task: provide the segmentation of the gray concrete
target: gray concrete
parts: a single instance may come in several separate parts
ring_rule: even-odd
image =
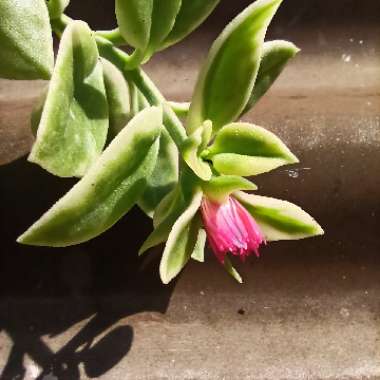
[[[1,301],[0,306],[0,366],[3,370],[2,380],[19,379],[69,380],[94,378],[115,379],[380,379],[380,240],[379,236],[380,194],[380,68],[377,47],[379,32],[362,28],[358,36],[350,28],[328,34],[310,29],[294,35],[304,51],[290,66],[268,95],[246,119],[277,132],[301,159],[301,164],[256,178],[261,193],[297,202],[318,219],[326,230],[326,237],[296,242],[279,242],[264,248],[262,258],[238,266],[245,280],[245,285],[235,284],[223,271],[210,253],[206,264],[191,263],[176,283],[169,287],[161,286],[156,276],[159,249],[143,260],[136,259],[137,247],[149,230],[149,222],[136,210],[101,238],[75,248],[56,250],[20,247],[13,243],[16,236],[72,185],[72,181],[55,179],[21,158],[28,150],[32,141],[27,125],[27,114],[44,83],[15,83],[0,81],[0,162],[8,164],[0,168],[0,231],[4,237],[0,274]],[[197,69],[213,33],[191,39],[184,45],[161,55],[146,68],[170,99],[189,100]]]

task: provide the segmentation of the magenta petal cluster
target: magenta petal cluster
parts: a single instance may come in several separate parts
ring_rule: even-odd
[[[238,256],[243,260],[254,252],[259,257],[259,248],[262,243],[266,243],[264,237],[257,223],[244,207],[235,199],[231,196],[223,203],[218,203],[207,198],[203,198],[201,208],[202,217],[203,221],[210,245],[220,262],[224,264],[224,260],[227,253]]]

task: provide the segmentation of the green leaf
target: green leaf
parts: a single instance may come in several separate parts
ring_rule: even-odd
[[[162,44],[165,39],[171,31],[174,25],[179,11],[180,11],[182,0],[154,0],[151,31],[150,33],[149,50],[151,54],[155,52]]]
[[[97,159],[101,153],[106,142],[108,127],[108,107],[103,77],[102,65],[98,60],[98,50],[92,33],[85,22],[73,21],[65,30],[63,34],[55,68],[51,81],[37,134],[37,138],[29,157],[29,161],[36,163],[55,175],[63,177],[83,176],[88,169]]]
[[[0,0],[0,77],[10,79],[49,79],[53,71],[54,59],[52,33],[47,8],[44,0],[27,0],[14,2],[14,0]]]
[[[63,197],[18,239],[18,243],[41,246],[63,247],[80,243],[96,237],[109,228],[130,210],[144,190],[148,179],[154,168],[159,146],[158,141],[162,126],[162,110],[155,106],[145,110],[132,119],[126,128],[119,133],[84,177]]]
[[[50,17],[51,19],[55,19],[61,16],[64,11],[69,4],[71,0],[47,0],[47,4],[49,12]]]
[[[139,256],[149,249],[166,241],[173,226],[180,216],[193,200],[195,194],[199,192],[199,183],[198,179],[190,170],[185,167],[183,167],[181,171],[181,175],[178,183],[176,187],[164,197],[155,210],[153,217],[153,222],[154,230],[148,237],[139,251]]]
[[[180,148],[183,159],[198,177],[207,182],[212,176],[212,172],[209,164],[203,160],[200,156],[201,152],[207,145],[212,133],[212,123],[209,121],[205,121],[202,126],[201,126],[186,139]]]
[[[242,284],[243,282],[243,281],[240,275],[237,271],[232,265],[231,261],[230,260],[227,256],[225,256],[224,261],[224,266],[226,270],[238,283]]]
[[[245,108],[253,88],[258,71],[262,54],[262,48],[267,27],[278,8],[282,0],[258,0],[248,7],[227,26],[212,46],[205,64],[199,76],[193,97],[188,118],[188,128],[191,133],[205,120],[211,120],[216,131],[226,124],[236,119]]]
[[[197,240],[199,232],[199,225],[196,218],[194,218],[200,206],[203,194],[199,190],[194,196],[189,206],[178,219],[173,226],[168,238],[163,254],[160,265],[160,273],[161,279],[164,284],[168,284],[174,277],[176,277],[186,264],[190,258],[194,250]]]
[[[232,123],[222,128],[217,134],[214,143],[206,150],[201,155],[212,161],[215,168],[219,173],[243,176],[248,176],[255,175],[270,171],[280,166],[298,162],[298,160],[277,136],[263,128],[247,123]]]
[[[178,151],[175,144],[166,130],[165,128],[160,135],[160,147],[156,165],[154,170],[148,181],[146,189],[138,203],[139,207],[148,215],[152,217],[156,208],[166,194],[170,192],[178,181]]]
[[[126,125],[131,118],[130,101],[130,97],[127,83],[123,75],[118,68],[106,59],[102,58],[101,60],[103,67],[104,81],[108,103],[109,115],[109,132],[112,138],[118,134]]]
[[[207,197],[219,203],[225,203],[226,199],[230,194],[239,190],[257,190],[257,186],[250,181],[246,179],[239,176],[227,175],[220,176],[213,176],[210,181],[202,183],[202,188]]]
[[[289,202],[267,197],[260,196],[239,192],[234,195],[250,213],[255,219],[260,226],[264,234],[267,241],[288,240],[296,240],[319,235],[325,233],[318,223],[308,214],[299,207]]]
[[[115,12],[120,32],[127,43],[137,49],[145,50],[149,42],[151,25],[151,19],[154,0],[116,0],[115,7]]]
[[[178,42],[183,39],[204,22],[207,17],[211,14],[220,1],[221,0],[182,0],[182,4],[179,12],[176,18],[175,23],[171,31],[164,41],[162,48],[165,48],[174,44]]]
[[[146,55],[151,55],[162,43],[173,27],[177,15],[180,9],[181,4],[181,0],[116,0],[116,6],[115,8],[117,21],[119,26],[120,32],[126,42]]]
[[[259,71],[257,77],[256,82],[248,102],[243,112],[245,113],[255,106],[255,105],[268,90],[284,69],[289,60],[295,56],[300,50],[291,42],[279,40],[274,40],[276,41],[265,42],[263,46],[263,53]]]
[[[202,228],[201,229],[202,223],[201,219],[199,215],[194,216],[198,220],[195,222],[194,220],[194,223],[198,223],[198,233],[193,251],[191,254],[191,258],[196,261],[203,263],[204,261],[204,254],[207,237],[207,235],[206,231]]]

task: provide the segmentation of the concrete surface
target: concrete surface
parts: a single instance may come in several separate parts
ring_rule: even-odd
[[[289,67],[275,86],[246,119],[277,132],[301,159],[301,164],[256,178],[260,193],[294,201],[302,206],[320,221],[326,231],[326,237],[296,242],[274,243],[263,249],[263,257],[238,266],[245,280],[245,285],[235,284],[223,271],[210,253],[206,264],[191,263],[174,285],[163,287],[157,277],[159,249],[141,261],[136,256],[137,249],[150,229],[150,223],[137,209],[100,238],[77,247],[58,250],[17,246],[13,240],[75,182],[52,177],[24,159],[32,141],[27,125],[28,113],[44,83],[0,81],[0,162],[5,165],[0,167],[0,232],[3,239],[0,258],[0,379],[74,380],[95,378],[116,379],[380,379],[380,176],[380,68],[378,54],[380,29],[372,25],[351,25],[344,28],[330,29],[307,27],[301,31],[277,26],[269,36],[292,38],[304,51]],[[216,30],[196,35],[185,43],[158,56],[147,68],[169,99],[189,100],[198,67]]]

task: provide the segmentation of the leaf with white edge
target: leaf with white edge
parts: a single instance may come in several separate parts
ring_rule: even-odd
[[[204,260],[205,247],[207,238],[207,234],[205,230],[203,228],[199,228],[198,233],[198,235],[196,241],[191,257],[194,260],[202,263],[206,260]],[[197,218],[200,219],[200,217]]]
[[[112,138],[118,134],[127,124],[131,118],[130,99],[128,85],[123,75],[118,68],[106,59],[102,58],[101,60],[103,67],[104,82],[106,91],[109,113],[109,132]]]
[[[82,177],[88,169],[99,157],[107,140],[108,122],[108,107],[104,83],[102,66],[98,59],[98,52],[95,40],[91,31],[85,22],[75,21],[68,25],[63,34],[53,75],[49,85],[48,93],[41,117],[36,140],[28,159],[54,174],[63,177]]]
[[[198,78],[188,117],[188,131],[192,132],[207,119],[211,120],[216,131],[226,124],[235,120],[245,108],[251,94],[259,68],[264,40],[267,28],[282,0],[257,0],[233,20],[224,30],[212,46],[205,64]]]
[[[264,128],[247,123],[232,123],[225,126],[218,132],[212,145],[202,153],[203,157],[212,161],[214,167],[219,173],[243,176],[248,176],[255,175],[267,172],[284,165],[297,163],[298,160],[278,137]]]
[[[243,282],[242,278],[235,268],[233,266],[230,260],[227,256],[225,256],[224,261],[224,266],[226,270],[238,283],[242,284]]]
[[[267,241],[290,240],[296,240],[324,234],[323,230],[317,222],[308,214],[299,207],[289,202],[267,197],[259,196],[242,192],[235,193],[236,199],[242,204],[258,223]]]
[[[154,211],[165,195],[170,192],[178,181],[178,151],[176,146],[167,131],[164,128],[160,137],[160,147],[155,168],[152,174],[148,180],[147,186],[138,203],[139,206],[148,216],[153,217]]]
[[[171,31],[164,41],[162,48],[165,48],[174,44],[185,38],[201,24],[205,21],[205,20],[212,12],[221,0],[182,0],[182,4],[179,12],[176,18],[175,23]]]
[[[190,135],[184,142],[181,147],[181,153],[184,160],[197,176],[203,180],[207,181],[212,177],[212,172],[209,163],[205,162],[200,156],[201,152],[207,145],[212,133],[212,123],[209,121],[205,121],[202,126],[201,126]]]
[[[227,175],[223,175],[221,176],[213,176],[210,181],[202,183],[202,187],[203,191],[207,197],[219,203],[225,202],[230,194],[240,190],[250,191],[257,190],[257,186],[247,179],[239,176]]]
[[[282,72],[289,60],[295,56],[300,50],[297,46],[290,42],[281,40],[274,40],[276,41],[265,42],[263,46],[263,53],[257,78],[252,92],[248,102],[243,112],[243,114],[247,112],[256,105],[256,104],[269,89]]]
[[[21,1],[9,0],[0,0],[0,77],[10,79],[49,79],[53,70],[54,58],[52,32],[50,24],[48,11],[44,0],[25,0]]]
[[[179,181],[174,189],[166,195],[158,205],[153,216],[153,222],[154,230],[148,237],[139,251],[139,255],[141,255],[149,249],[166,241],[173,226],[180,216],[193,200],[195,194],[199,192],[199,180],[187,166],[183,166],[179,180]]]
[[[173,226],[167,241],[160,264],[160,276],[163,283],[167,284],[174,278],[175,278],[184,267],[190,258],[193,252],[198,237],[199,229],[199,225],[196,218],[194,218],[201,204],[203,194],[199,190],[194,196],[189,206],[178,219]]]
[[[84,177],[64,196],[18,239],[18,243],[40,246],[62,247],[81,243],[89,240],[99,235],[109,228],[130,210],[141,195],[154,168],[159,146],[159,138],[162,127],[162,108],[152,107],[143,111],[130,121],[127,127],[119,133]]]
[[[49,12],[50,17],[51,19],[55,19],[61,16],[64,11],[69,4],[71,0],[47,0],[47,4]]]

